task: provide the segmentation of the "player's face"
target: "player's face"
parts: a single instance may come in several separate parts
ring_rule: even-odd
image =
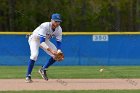
[[[60,22],[52,20],[51,23],[52,21],[52,29],[54,29],[60,25]]]

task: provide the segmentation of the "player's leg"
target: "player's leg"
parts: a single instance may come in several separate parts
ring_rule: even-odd
[[[32,38],[33,39],[29,41],[30,48],[30,52],[31,54],[30,59],[28,63],[28,67],[26,75],[26,82],[32,82],[31,78],[31,74],[34,66],[35,61],[37,60],[38,54],[39,50],[38,52],[39,46],[39,42]]]
[[[53,58],[55,56],[53,55],[48,51],[45,49],[43,49],[46,53],[50,55],[51,57],[42,67],[39,71],[39,72],[44,79],[47,80],[48,80],[47,74],[46,73],[46,69],[50,66],[56,62]],[[45,42],[51,49],[56,50],[57,50],[57,49],[53,43],[52,44],[49,40]]]

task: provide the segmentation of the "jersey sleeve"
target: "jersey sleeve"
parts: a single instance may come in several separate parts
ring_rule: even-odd
[[[40,37],[40,43],[45,42],[45,38],[44,37]]]
[[[39,28],[38,35],[41,37],[46,38],[47,28],[48,30],[48,24],[44,23],[40,25]]]

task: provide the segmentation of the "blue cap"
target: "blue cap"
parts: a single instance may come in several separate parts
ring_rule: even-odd
[[[55,13],[57,14],[52,14],[51,20],[52,18],[52,20],[62,22],[60,14],[59,14]]]

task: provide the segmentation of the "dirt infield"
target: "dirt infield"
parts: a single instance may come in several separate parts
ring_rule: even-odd
[[[33,79],[34,82],[32,83],[25,83],[24,79],[0,79],[0,91],[17,90],[15,91],[20,90],[92,90],[109,89],[140,89],[140,79],[50,79],[49,81],[45,81],[42,79]]]

